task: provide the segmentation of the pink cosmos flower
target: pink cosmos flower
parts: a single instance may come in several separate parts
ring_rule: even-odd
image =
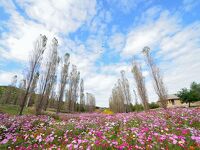
[[[11,140],[14,142],[18,141],[17,140],[17,138],[15,137]]]
[[[173,142],[173,144],[177,144],[177,140],[174,139]]]
[[[73,145],[72,144],[68,144],[67,147],[68,149],[72,149]]]
[[[188,129],[183,129],[182,132],[183,135],[188,134]]]
[[[40,142],[42,141],[42,137],[43,136],[39,135],[35,138]]]
[[[4,139],[4,140],[0,142],[2,144],[6,144],[9,140],[8,139]]]
[[[77,149],[78,147],[78,145],[76,143],[74,146],[74,149]]]
[[[200,136],[191,136],[191,139],[194,140],[199,144],[200,144]]]
[[[88,146],[86,150],[91,150],[91,146]]]
[[[118,142],[117,141],[113,141],[112,144],[114,145],[118,145]]]
[[[52,135],[51,135],[47,136],[47,137],[45,141],[48,142],[53,142],[54,138]]]
[[[32,146],[35,148],[38,148],[38,145],[36,143]]]

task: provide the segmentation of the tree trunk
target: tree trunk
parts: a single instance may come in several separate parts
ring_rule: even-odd
[[[60,111],[60,105],[62,101],[62,99],[63,93],[61,93],[59,97],[58,102],[56,114],[58,114]]]
[[[28,85],[24,96],[22,100],[22,105],[21,103],[19,115],[22,115],[23,110],[25,106],[27,98],[29,94],[30,87],[33,79],[33,76],[36,64],[34,64],[33,70],[31,72],[30,79],[28,83]]]
[[[26,107],[28,107],[29,106],[30,96],[29,96],[27,100]]]
[[[190,101],[189,103],[189,107],[192,107],[190,105]]]
[[[24,96],[20,110],[19,115],[22,115],[23,110],[25,105],[28,94],[28,90],[30,89],[26,90],[25,96]]]
[[[44,108],[44,111],[46,111],[49,104],[49,97],[46,97]]]
[[[14,105],[16,105],[17,104],[18,96],[17,96],[14,101],[13,104]]]

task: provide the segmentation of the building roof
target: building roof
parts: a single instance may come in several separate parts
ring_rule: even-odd
[[[166,100],[176,100],[181,99],[174,94],[170,94],[168,95]],[[160,101],[159,99],[158,102]]]
[[[174,94],[169,94],[167,97],[168,100],[175,99],[179,99],[179,97],[178,97]]]

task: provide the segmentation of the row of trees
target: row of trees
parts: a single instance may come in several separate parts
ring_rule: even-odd
[[[114,112],[130,112],[131,110],[131,97],[129,85],[129,82],[125,75],[125,71],[121,71],[121,77],[115,85],[115,86],[112,91],[111,98],[110,96],[109,103],[110,109]]]
[[[124,71],[122,71],[122,77],[121,81],[119,78],[118,82],[113,89],[111,97],[109,101],[110,107],[114,112],[128,112],[127,108],[130,108],[131,100],[129,86],[128,80],[126,78],[124,81]],[[148,67],[153,81],[154,89],[159,98],[159,100],[161,103],[161,107],[165,109],[167,108],[167,100],[166,102],[167,96],[167,91],[165,86],[164,85],[162,77],[159,70],[152,57],[150,54],[150,48],[148,47],[144,47],[143,51],[142,51],[145,57],[146,63]],[[136,59],[134,59],[132,66],[132,71],[134,78],[136,84],[137,92],[140,98],[145,111],[149,110],[149,103],[148,96],[145,84],[145,79],[142,73],[141,64],[136,61]],[[127,101],[126,96],[129,95],[128,102]],[[128,90],[124,90],[124,87],[127,87]],[[137,97],[136,100],[136,106],[138,105],[137,101]],[[136,94],[135,89],[134,92],[136,98]],[[122,86],[125,85],[127,86]]]
[[[42,112],[47,110],[48,106],[55,108],[58,114],[63,108],[64,100],[65,102],[65,108],[67,112],[84,111],[88,110],[89,111],[93,111],[95,107],[95,98],[91,93],[86,104],[85,100],[84,91],[84,83],[83,79],[80,79],[80,73],[75,65],[72,65],[72,69],[69,75],[70,60],[69,62],[70,56],[67,52],[62,59],[58,54],[58,40],[54,37],[47,51],[47,37],[41,34],[34,44],[34,48],[30,54],[29,61],[24,78],[20,83],[19,86],[20,91],[17,96],[18,102],[11,104],[19,104],[20,108],[19,115],[22,115],[24,108],[30,106],[35,105],[35,109],[36,115],[40,115]],[[11,89],[5,92],[3,97],[6,97],[2,101],[3,104],[9,103],[13,100],[9,96],[12,91]],[[17,81],[17,76],[14,76],[12,81],[10,87],[16,87]],[[46,55],[45,59],[43,59],[45,51],[47,55]],[[61,68],[58,73],[58,68],[60,64]],[[80,103],[78,100],[80,94]],[[92,109],[88,109],[91,107],[92,105]],[[80,86],[80,91],[78,90]]]

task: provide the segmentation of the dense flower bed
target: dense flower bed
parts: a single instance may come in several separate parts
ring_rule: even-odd
[[[196,108],[195,109],[179,108],[180,109],[159,110],[147,112],[116,114],[112,115],[98,114],[86,114],[64,115],[62,117],[62,121],[55,120],[47,116],[35,116],[31,115],[21,116],[11,116],[4,114],[0,114],[0,149],[6,148],[11,149],[80,149],[78,150],[85,149],[139,149],[190,149],[192,150],[200,148],[200,109]]]

